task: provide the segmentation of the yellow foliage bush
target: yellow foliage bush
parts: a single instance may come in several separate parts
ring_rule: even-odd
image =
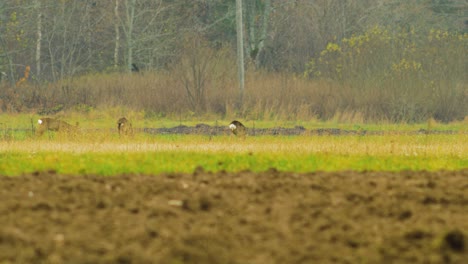
[[[466,76],[466,62],[468,58],[466,50],[468,43],[468,34],[431,29],[428,33],[417,32],[412,28],[394,29],[376,26],[361,34],[352,36],[335,43],[328,43],[318,57],[311,60],[306,66],[305,76],[313,78],[322,78],[339,82],[343,85],[343,89],[351,89],[353,96],[352,108],[366,108],[372,102],[380,101],[383,105],[381,115],[385,118],[396,121],[420,121],[432,117],[445,121],[463,118],[468,110],[467,104],[468,99],[463,91],[467,89]]]

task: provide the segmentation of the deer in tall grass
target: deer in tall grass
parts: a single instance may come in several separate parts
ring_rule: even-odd
[[[123,136],[129,135],[133,135],[133,130],[132,125],[130,121],[124,117],[122,117],[117,121],[117,125],[118,131],[120,136],[125,135]]]
[[[68,123],[64,121],[57,119],[45,117],[46,118],[42,118],[38,119],[38,126],[36,131],[36,135],[39,136],[43,135],[46,131],[64,132],[69,133],[76,132],[78,129],[78,121],[75,126]]]
[[[229,128],[234,135],[239,136],[243,138],[245,138],[246,134],[246,127],[240,122],[236,120],[235,120],[230,123]]]

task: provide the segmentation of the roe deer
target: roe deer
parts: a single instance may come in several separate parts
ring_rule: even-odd
[[[38,119],[38,127],[35,133],[39,136],[43,135],[43,133],[47,131],[66,132],[75,132],[78,128],[78,123],[77,121],[76,126],[71,125],[64,121],[56,119],[45,117],[47,118],[42,118]]]
[[[132,124],[124,117],[123,117],[119,119],[117,123],[118,125],[118,129],[119,135],[132,135],[133,133]]]
[[[234,135],[239,136],[245,137],[246,133],[246,127],[240,122],[236,120],[235,120],[230,123],[229,127]]]

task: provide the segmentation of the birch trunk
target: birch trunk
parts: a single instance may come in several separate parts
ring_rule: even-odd
[[[130,71],[132,67],[133,59],[133,42],[134,44],[133,35],[133,29],[134,25],[135,13],[136,0],[130,0],[130,4],[129,5],[127,0],[126,3],[126,7],[127,21],[126,33],[127,55],[127,70]]]
[[[238,66],[239,90],[240,94],[239,95],[239,108],[242,106],[244,93],[244,59],[243,36],[243,30],[242,7],[242,0],[236,0],[236,20],[237,42],[237,62]]]
[[[114,15],[114,20],[115,18],[114,24],[115,36],[115,40],[114,57],[114,68],[116,68],[118,67],[119,55],[120,41],[119,16],[119,4],[120,0],[115,0]]]
[[[40,79],[41,73],[41,52],[42,32],[42,17],[41,4],[39,0],[35,0],[35,7],[37,11],[37,32],[35,61],[36,65],[36,77]]]

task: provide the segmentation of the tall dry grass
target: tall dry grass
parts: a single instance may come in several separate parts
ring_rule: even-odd
[[[251,72],[247,74],[243,104],[239,108],[238,101],[238,83],[233,72],[227,77],[207,80],[204,95],[203,105],[194,107],[184,86],[172,72],[147,72],[140,74],[115,73],[86,76],[43,86],[32,87],[23,87],[22,101],[19,97],[7,102],[20,105],[20,107],[9,107],[4,111],[23,111],[32,110],[42,115],[51,115],[64,110],[71,110],[77,112],[85,112],[91,109],[124,109],[144,113],[144,117],[171,118],[176,119],[200,116],[224,119],[241,118],[248,120],[300,120],[304,121],[313,120],[360,123],[381,121],[392,122],[410,121],[415,122],[424,122],[431,117],[439,121],[452,121],[468,115],[468,106],[461,103],[468,101],[467,83],[459,83],[456,96],[440,95],[436,103],[434,96],[426,100],[427,93],[417,92],[418,87],[413,84],[415,91],[403,97],[397,93],[400,88],[385,85],[359,90],[348,84],[342,84],[337,81],[308,79],[293,74],[283,73]],[[442,120],[430,114],[434,112],[445,113]]]
[[[221,78],[207,80],[204,95],[203,106],[194,106],[184,85],[173,72],[148,72],[140,74],[114,74],[87,76],[67,81],[48,88],[55,91],[44,101],[45,105],[44,109],[55,110],[56,105],[60,104],[65,108],[87,111],[85,106],[108,109],[124,107],[137,111],[143,111],[147,117],[169,117],[177,119],[181,117],[200,115],[209,115],[221,118],[244,118],[250,120],[293,120],[330,119],[339,115],[343,118],[356,116],[352,109],[340,111],[343,98],[338,85],[325,81],[308,80],[293,74],[281,74],[262,72],[252,72],[247,74],[244,100],[240,108],[238,102],[238,83],[236,79],[235,70]]]

